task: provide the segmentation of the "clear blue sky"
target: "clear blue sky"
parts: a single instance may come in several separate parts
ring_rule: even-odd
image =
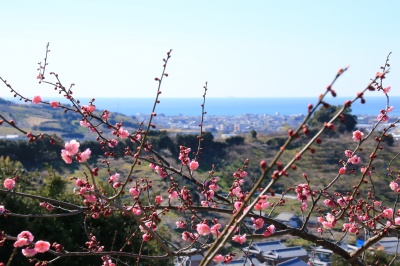
[[[43,60],[46,42],[50,42],[49,70],[57,72],[65,85],[75,83],[75,94],[79,97],[154,97],[156,89],[155,77],[160,75],[162,68],[162,59],[169,49],[174,49],[167,72],[171,75],[163,85],[163,97],[201,97],[204,83],[209,81],[209,97],[279,97],[318,96],[332,79],[338,68],[351,65],[350,69],[337,84],[336,90],[340,96],[352,96],[364,87],[383,63],[387,54],[391,51],[392,74],[388,78],[386,84],[392,86],[392,95],[400,96],[400,21],[399,17],[400,1],[371,1],[367,0],[349,1],[260,1],[211,0],[201,1],[174,0],[164,1],[95,1],[91,0],[47,1],[16,1],[2,1],[0,21],[1,32],[0,47],[0,76],[7,79],[17,90],[28,96],[39,94],[47,98],[55,94],[51,87],[37,84],[36,75],[37,62]],[[10,96],[6,87],[0,86],[0,97]]]

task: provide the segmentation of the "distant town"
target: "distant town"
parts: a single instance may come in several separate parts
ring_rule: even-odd
[[[235,116],[211,116],[205,115],[203,124],[204,131],[212,133],[215,137],[226,138],[237,135],[249,134],[252,130],[262,134],[278,134],[286,131],[290,128],[297,128],[305,118],[304,114],[281,115],[277,112],[275,115],[259,114],[246,114]],[[159,130],[165,130],[172,134],[199,134],[199,124],[201,120],[201,116],[187,116],[183,115],[169,116],[158,114],[155,118],[154,122]],[[369,132],[377,121],[376,115],[357,115],[358,121],[356,128]],[[397,119],[393,118],[387,122],[380,125],[377,130],[382,130]],[[135,117],[140,121],[147,121],[148,115],[138,113]],[[391,132],[395,139],[400,139],[400,128],[395,129]]]
[[[204,115],[203,131],[212,133],[217,138],[225,139],[233,136],[249,134],[253,130],[260,134],[279,134],[285,132],[290,128],[297,128],[305,118],[304,114],[283,115],[276,113],[275,115],[261,114],[247,114],[232,116],[214,116]],[[201,117],[199,116],[177,115],[169,116],[162,114],[158,114],[153,120],[158,130],[165,130],[172,136],[179,134],[199,134]],[[376,115],[357,115],[358,121],[356,128],[369,132],[377,121]],[[0,139],[14,140],[25,139],[25,137],[18,134],[10,134],[8,135],[0,135]],[[149,115],[139,113],[134,117],[139,121],[148,121]],[[395,140],[400,140],[400,128],[394,128],[391,132]],[[380,124],[377,130],[381,130],[397,119],[392,117],[388,122]]]

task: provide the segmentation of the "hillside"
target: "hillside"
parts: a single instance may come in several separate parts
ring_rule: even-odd
[[[41,105],[36,105],[29,103],[16,104],[0,98],[0,105],[1,115],[8,120],[13,120],[24,130],[28,132],[31,131],[35,134],[39,133],[54,134],[66,139],[90,140],[96,138],[93,134],[79,124],[80,116],[73,112],[65,112],[60,108],[55,109],[49,106]],[[110,116],[109,121],[113,124],[124,121],[124,128],[125,128],[131,131],[136,129],[139,123],[136,118],[132,116],[128,116],[118,113],[111,113]],[[0,136],[13,135],[17,135],[24,138],[21,133],[11,127],[5,126],[0,126]],[[99,115],[103,112],[101,110],[94,111]]]

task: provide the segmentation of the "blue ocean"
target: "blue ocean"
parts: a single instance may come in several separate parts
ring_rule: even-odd
[[[207,98],[205,104],[205,110],[208,116],[236,116],[244,114],[265,114],[274,115],[278,113],[281,115],[300,114],[306,114],[308,104],[317,104],[317,98],[308,98]],[[150,114],[154,103],[154,98],[96,98],[94,103],[97,110],[103,109],[124,114],[129,116],[133,116],[139,113],[144,114]],[[160,98],[160,102],[156,108],[156,113],[168,116],[180,115],[193,116],[200,116],[202,111],[201,106],[203,98]],[[374,97],[366,98],[366,103],[362,105],[358,99],[351,107],[352,109],[352,114],[359,115],[378,115],[380,110],[385,108],[386,104],[386,99],[383,95],[382,97]],[[395,106],[392,116],[400,117],[400,97],[390,97],[389,105]],[[334,105],[342,105],[345,101],[351,98],[339,97],[334,98],[330,97],[327,102]],[[81,103],[85,104],[89,102],[90,98],[80,98]],[[15,98],[6,98],[6,99],[15,101]],[[59,99],[65,104],[66,99]]]

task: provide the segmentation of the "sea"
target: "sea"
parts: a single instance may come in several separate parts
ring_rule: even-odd
[[[207,116],[237,116],[245,114],[289,115],[296,114],[307,114],[307,110],[308,104],[316,104],[319,99],[310,97],[298,98],[241,98],[232,97],[228,98],[206,98],[205,105],[205,112],[207,112]],[[107,110],[130,116],[134,116],[140,114],[150,114],[154,104],[154,98],[96,98],[94,103],[97,110]],[[185,116],[200,116],[202,111],[201,106],[203,102],[203,97],[197,98],[160,98],[160,102],[156,107],[156,113],[168,116],[184,115]],[[359,99],[351,105],[352,114],[359,115],[378,115],[381,109],[386,108],[386,96],[365,98],[366,103],[362,105]],[[400,117],[400,96],[390,97],[389,106],[394,106],[391,116]],[[326,101],[333,105],[343,105],[343,103],[352,98],[340,97],[330,98]],[[80,98],[81,104],[86,104],[91,100],[88,98]],[[57,99],[66,104],[65,98]],[[15,98],[5,98],[17,102]],[[47,100],[44,96],[42,100]]]

